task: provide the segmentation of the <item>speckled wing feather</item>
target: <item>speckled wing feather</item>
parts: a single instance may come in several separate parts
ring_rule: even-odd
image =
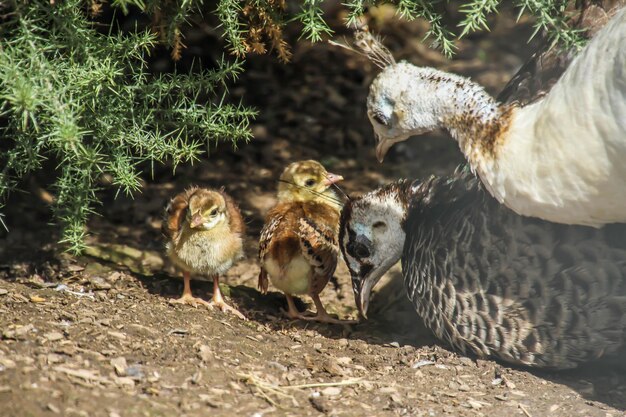
[[[309,218],[299,218],[298,233],[302,254],[309,263],[314,269],[316,275],[329,278],[333,274],[337,264],[337,256],[338,252],[337,239],[337,233],[336,229],[322,223],[317,223]]]
[[[262,263],[268,253],[273,239],[280,225],[283,220],[283,216],[277,213],[273,214],[271,212],[261,232],[259,242],[259,258]],[[269,281],[267,273],[261,265],[258,281],[258,288],[263,294],[267,293],[269,285]]]
[[[626,224],[608,225],[601,229],[562,225],[516,215],[501,205],[483,190],[478,180],[466,171],[459,171],[451,178],[438,178],[426,182],[416,190],[406,225],[407,236],[402,261],[407,292],[417,311],[437,336],[462,352],[496,357],[511,363],[553,368],[572,368],[583,362],[624,351],[626,344]]]
[[[178,194],[172,199],[170,201],[166,207],[162,224],[162,233],[166,239],[173,241],[177,240],[185,218],[187,208],[189,204],[189,198],[195,193],[198,188],[194,186]]]
[[[274,207],[268,214],[265,225],[262,230],[259,246],[259,256],[262,265],[267,256],[271,256],[281,264],[285,263],[299,251],[314,270],[313,279],[310,285],[312,293],[319,293],[325,286],[336,268],[338,251],[337,240],[339,217],[339,211],[324,204],[313,202],[299,203],[281,203]],[[268,287],[268,279],[267,274],[262,267],[258,283],[261,290]]]
[[[512,78],[498,95],[497,100],[502,103],[516,103],[523,106],[531,103],[546,95],[571,63],[578,51],[574,49],[564,49],[554,45],[545,38],[540,47]],[[570,27],[582,30],[582,36],[588,39],[592,37],[598,30],[604,26],[615,12],[626,5],[626,0],[603,0],[599,1],[585,1],[580,9],[576,11],[570,19]]]

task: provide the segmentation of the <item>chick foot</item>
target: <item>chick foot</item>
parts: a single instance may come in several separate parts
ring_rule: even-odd
[[[230,313],[234,315],[240,319],[247,321],[247,319],[240,311],[233,307],[227,304],[223,298],[221,292],[219,288],[219,280],[217,276],[213,280],[214,291],[212,300],[209,304],[213,307],[217,308],[221,311],[226,313]]]
[[[230,313],[234,315],[240,319],[247,321],[247,319],[240,311],[233,307],[227,304],[222,300],[221,302],[211,301],[210,305],[217,308],[221,311],[226,313]]]
[[[291,319],[297,319],[309,321],[314,321],[335,324],[355,324],[359,321],[351,320],[344,320],[336,319],[328,314],[322,304],[318,296],[312,296],[312,297],[317,309],[317,313],[313,313],[309,311],[299,312],[296,307],[292,297],[286,294],[289,309],[284,313]]]
[[[192,295],[190,283],[190,272],[184,272],[183,275],[184,282],[184,286],[183,293],[181,297],[177,299],[173,299],[169,300],[169,304],[177,304],[190,305],[197,308],[199,304],[211,309],[212,307],[210,303],[200,298],[195,297]]]
[[[328,314],[323,305],[318,295],[311,295],[312,298],[316,307],[317,313],[315,316],[305,318],[305,320],[317,321],[319,322],[335,324],[355,324],[359,322],[355,320],[344,320],[336,319]]]
[[[212,310],[212,304],[198,297],[194,297],[193,295],[189,294],[183,294],[180,298],[176,299],[170,299],[168,304],[176,304],[189,305],[197,308],[199,305],[204,306]]]

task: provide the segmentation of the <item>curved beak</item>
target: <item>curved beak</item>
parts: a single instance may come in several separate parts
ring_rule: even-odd
[[[373,287],[378,280],[375,281],[367,279],[367,277],[361,281],[361,285],[356,294],[355,295],[355,301],[359,314],[365,319],[367,319],[367,313],[370,299],[371,295],[371,291]]]
[[[334,184],[343,180],[343,176],[331,173],[327,173],[326,177],[323,181],[322,184],[325,186],[330,186]]]
[[[367,314],[372,290],[383,276],[389,268],[386,264],[381,268],[374,268],[368,264],[363,265],[358,273],[357,284],[354,288],[355,296],[355,303],[360,315],[365,319],[367,319]]]
[[[355,298],[355,303],[360,315],[366,319],[372,290],[391,267],[395,265],[400,258],[401,252],[396,256],[391,257],[382,263],[384,264],[377,267],[367,264],[362,265],[360,270],[353,275],[353,282],[357,280],[357,285],[353,286]]]
[[[394,144],[395,142],[389,139],[385,138],[381,139],[379,135],[376,135],[377,137],[376,153],[376,157],[381,164],[384,160],[384,158],[388,151]]]

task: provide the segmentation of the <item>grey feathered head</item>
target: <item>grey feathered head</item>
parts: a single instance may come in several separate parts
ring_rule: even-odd
[[[366,317],[369,302],[370,292],[386,271],[390,268],[400,259],[405,239],[405,233],[403,229],[413,191],[412,183],[407,180],[400,180],[370,192],[359,198],[353,199],[346,204],[342,210],[339,237],[341,250],[351,275],[356,305],[362,316]]]

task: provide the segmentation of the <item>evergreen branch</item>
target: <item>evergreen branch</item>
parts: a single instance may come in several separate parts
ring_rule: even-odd
[[[568,24],[568,17],[565,12],[568,5],[567,0],[519,0],[518,5],[520,9],[519,17],[526,11],[537,17],[534,24],[535,30],[531,36],[531,40],[538,32],[543,32],[547,34],[553,45],[558,44],[565,48],[581,48],[585,42],[581,34],[582,30],[570,28]]]
[[[324,34],[331,35],[333,32],[326,23],[323,18],[323,13],[320,6],[323,0],[304,0],[301,12],[296,17],[303,25],[302,36],[311,41],[316,42],[321,41]]]
[[[13,19],[0,27],[0,106],[0,113],[7,122],[0,133],[7,139],[8,150],[0,155],[0,204],[18,186],[20,177],[40,169],[42,159],[52,159],[57,165],[59,175],[51,186],[56,194],[53,214],[62,231],[62,240],[72,252],[82,251],[87,230],[85,224],[97,204],[96,179],[105,173],[111,176],[113,186],[130,195],[139,189],[142,163],[172,161],[174,166],[197,159],[205,146],[204,138],[219,141],[250,140],[249,121],[256,114],[248,108],[222,103],[227,82],[236,78],[242,69],[241,61],[229,62],[223,59],[215,70],[191,74],[149,75],[145,57],[155,42],[155,36],[146,31],[104,35],[96,31],[81,10],[81,0],[68,0],[51,7],[46,1],[17,3]],[[117,2],[118,7],[150,7],[150,3]],[[183,15],[199,2],[185,1],[180,4]]]
[[[468,33],[480,30],[489,30],[486,18],[488,14],[496,12],[498,6],[501,0],[473,0],[460,7],[460,11],[465,14],[465,18],[458,24],[463,29],[459,37],[465,37]]]
[[[246,32],[244,25],[240,22],[239,17],[242,12],[241,3],[237,0],[220,0],[217,7],[216,13],[221,23],[221,27],[223,28],[225,37],[233,54],[239,57],[245,56],[246,50],[244,40]]]

